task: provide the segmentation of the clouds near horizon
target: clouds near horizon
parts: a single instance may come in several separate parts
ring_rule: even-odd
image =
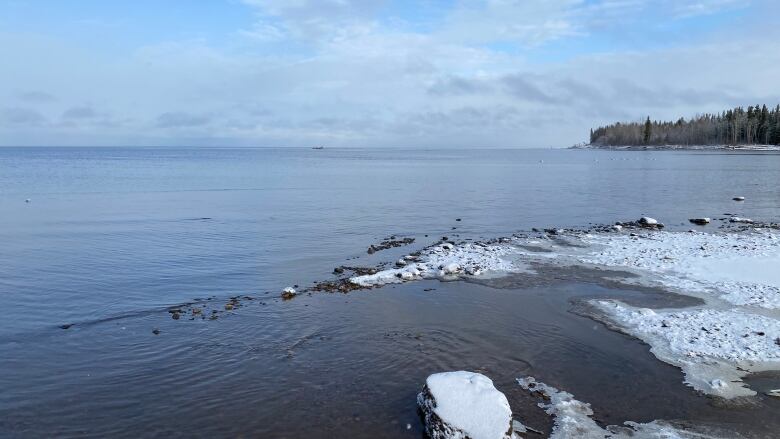
[[[700,0],[696,1],[602,0],[418,0],[213,0],[193,7],[189,2],[140,0],[133,10],[88,0],[73,1],[70,8],[57,7],[53,0],[35,0],[25,3],[0,0],[0,57],[6,61],[0,72],[0,145],[118,145],[303,146],[324,144],[329,146],[514,147],[566,146],[585,140],[590,127],[618,120],[671,119],[743,105],[780,103],[776,80],[780,75],[780,55],[775,42],[780,34],[773,22],[780,8],[769,1]]]

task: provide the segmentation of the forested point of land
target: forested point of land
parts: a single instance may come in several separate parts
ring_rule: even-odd
[[[736,145],[780,145],[780,104],[771,110],[765,105],[757,106],[737,107],[718,114],[701,114],[687,120],[682,118],[676,121],[652,121],[649,116],[644,122],[618,123],[590,130],[590,144],[594,146],[656,146],[677,145],[681,146]]]

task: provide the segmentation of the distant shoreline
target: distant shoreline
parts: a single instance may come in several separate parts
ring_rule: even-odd
[[[675,150],[704,150],[727,151],[780,151],[780,145],[625,145],[621,146],[605,145],[582,144],[572,146],[568,149],[588,149],[611,150],[640,151],[647,151],[658,150],[662,151]]]

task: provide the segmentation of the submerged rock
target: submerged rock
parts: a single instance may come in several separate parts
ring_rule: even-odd
[[[424,418],[426,432],[431,439],[513,439],[512,413],[506,396],[495,388],[492,381],[482,374],[464,371],[436,373],[428,377],[422,391],[416,399]]]
[[[745,197],[743,196],[738,196],[733,198],[734,201],[744,201],[745,199]]]

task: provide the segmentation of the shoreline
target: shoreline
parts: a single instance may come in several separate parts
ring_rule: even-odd
[[[583,145],[575,145],[568,148],[578,150],[603,150],[626,151],[689,151],[687,150],[696,151],[780,151],[780,145],[649,145],[645,146],[633,145],[597,145],[585,144]]]
[[[624,270],[636,277],[619,279],[618,284],[658,288],[671,294],[700,299],[703,303],[680,308],[661,304],[655,307],[636,307],[624,298],[593,298],[586,303],[595,311],[589,316],[611,329],[627,334],[648,344],[658,360],[681,369],[685,376],[684,383],[705,394],[726,399],[753,397],[758,394],[742,380],[753,372],[780,371],[780,280],[761,269],[766,261],[780,260],[780,236],[777,223],[736,224],[725,222],[723,228],[710,231],[665,231],[658,225],[643,226],[638,222],[615,226],[595,226],[585,230],[559,229],[520,234],[484,242],[462,242],[440,241],[398,261],[396,267],[381,269],[372,274],[348,277],[345,281],[362,290],[419,280],[498,280],[507,276],[544,277],[546,266],[572,270],[587,269],[603,272],[604,280],[610,279],[609,270]]]

